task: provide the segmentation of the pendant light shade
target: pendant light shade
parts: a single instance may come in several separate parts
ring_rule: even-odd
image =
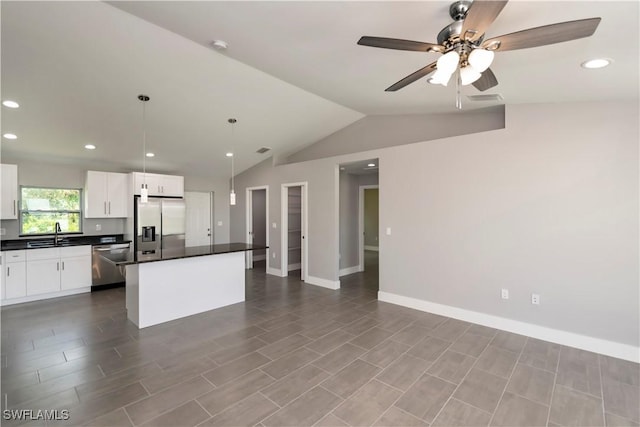
[[[485,49],[478,48],[473,50],[469,55],[468,60],[469,64],[478,72],[481,73],[488,69],[491,64],[493,60],[495,55],[494,51],[490,51]]]
[[[140,194],[140,203],[148,203],[148,187],[146,183],[146,119],[146,103],[151,99],[146,95],[142,94],[138,95],[138,99],[142,102],[142,110],[143,132],[143,181],[141,185]]]
[[[460,69],[460,74],[461,84],[464,86],[468,85],[476,81],[481,77],[481,73],[477,71],[474,67],[468,66]]]
[[[236,205],[236,195],[234,189],[234,163],[235,153],[233,149],[234,147],[234,126],[237,121],[235,118],[229,118],[228,121],[231,125],[231,143],[232,149],[231,151],[232,155],[230,156],[231,160],[231,186],[230,197],[229,201],[231,206]]]

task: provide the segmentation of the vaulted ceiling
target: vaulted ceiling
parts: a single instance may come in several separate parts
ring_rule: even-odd
[[[2,140],[2,156],[72,163],[89,168],[138,171],[142,166],[142,129],[146,128],[148,150],[157,154],[146,163],[151,171],[224,178],[230,175],[230,163],[225,153],[233,150],[238,172],[270,156],[254,152],[262,146],[272,147],[271,153],[287,155],[311,144],[367,115],[400,114],[454,113],[455,88],[430,85],[423,79],[395,93],[384,92],[384,88],[438,58],[436,53],[408,52],[357,46],[356,41],[365,35],[435,42],[437,33],[452,21],[448,13],[450,2],[243,1],[29,2],[2,1],[2,98],[18,101],[22,107],[12,110],[2,107],[2,131],[18,135],[17,141]],[[500,84],[487,92],[501,95],[506,104],[639,99],[639,2],[591,1],[557,2],[511,0],[487,32],[488,37],[557,22],[601,16],[602,21],[592,37],[549,46],[498,53],[492,67]],[[613,64],[605,69],[587,70],[580,67],[582,61],[595,57],[613,58]],[[481,93],[471,86],[463,87],[464,109],[483,108],[497,102],[469,102],[465,96]],[[150,95],[143,126],[139,93]],[[220,52],[210,46],[216,38],[228,42],[228,49]],[[97,146],[92,152],[82,148],[89,143]],[[226,120],[231,117],[239,119],[233,127]]]

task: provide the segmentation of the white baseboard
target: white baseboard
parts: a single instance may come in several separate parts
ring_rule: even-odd
[[[49,293],[22,297],[2,300],[0,304],[1,306],[5,306],[29,302],[30,302],[73,295],[83,293],[91,292],[91,286]]]
[[[297,263],[295,264],[289,264],[288,267],[288,271],[299,270],[301,269],[301,263]]]
[[[361,271],[359,265],[354,266],[345,268],[339,270],[339,276],[342,277],[342,276],[352,274]]]
[[[379,247],[377,246],[372,246],[366,245],[364,246],[365,250],[376,251],[376,252],[379,251]]]
[[[556,329],[473,311],[390,293],[379,291],[377,298],[381,301],[457,319],[543,340],[630,361],[640,364],[640,348],[629,345]]]
[[[283,276],[281,269],[274,268],[270,267],[267,267],[266,272],[267,274],[272,275],[279,277],[285,277],[286,275],[285,273]]]
[[[254,255],[253,257],[253,261],[257,261],[266,260],[266,255],[262,254],[264,255]]]
[[[333,281],[316,277],[310,276],[308,276],[305,282],[314,285],[334,290],[336,290],[340,288],[340,281]]]

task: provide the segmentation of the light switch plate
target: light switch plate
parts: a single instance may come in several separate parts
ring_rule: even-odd
[[[391,235],[391,229],[392,228],[388,227],[386,229],[386,235]]]
[[[222,226],[223,224],[223,222],[222,221],[218,221],[217,224],[218,226]]]
[[[275,228],[273,229],[277,228],[277,225],[274,221],[272,224],[272,228]]]

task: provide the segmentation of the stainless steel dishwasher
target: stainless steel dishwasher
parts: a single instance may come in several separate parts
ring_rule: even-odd
[[[111,243],[105,244],[94,245],[92,252],[92,288],[97,287],[120,284],[125,282],[124,269],[117,266],[110,260],[102,256],[102,254],[109,254],[110,259],[116,259],[121,257],[123,261],[129,256],[130,248],[130,243]]]

